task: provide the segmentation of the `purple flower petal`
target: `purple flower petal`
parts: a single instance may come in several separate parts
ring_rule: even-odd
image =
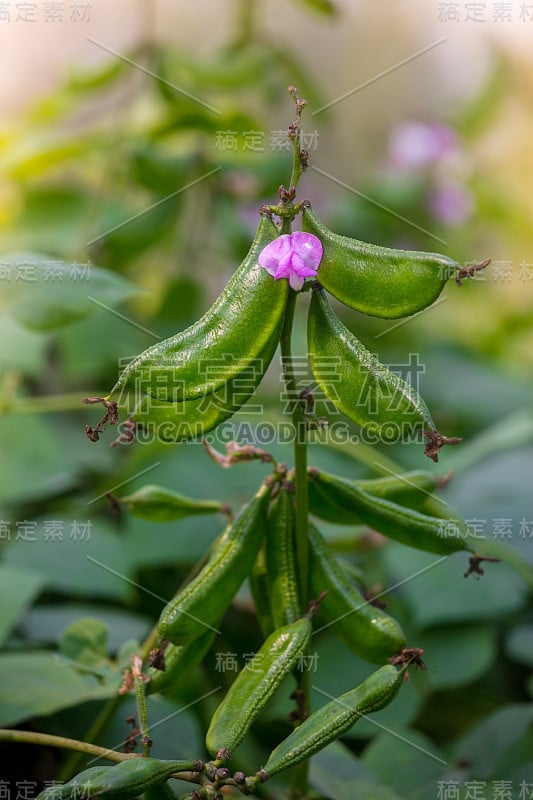
[[[301,291],[306,277],[316,277],[318,267],[322,257],[323,249],[320,240],[312,234],[298,231],[290,235],[284,234],[265,247],[259,256],[258,263],[277,280],[281,278],[288,278],[292,288],[297,291]]]
[[[290,235],[285,234],[278,237],[264,248],[260,254],[258,261],[260,265],[267,270],[270,274],[274,274],[282,257],[290,253],[291,246]]]
[[[315,236],[298,230],[291,235],[291,244],[293,249],[302,259],[308,267],[316,272],[322,258],[323,248],[319,239]]]
[[[291,272],[289,280],[291,288],[297,291],[301,290],[304,284],[304,278],[299,276],[296,272]]]

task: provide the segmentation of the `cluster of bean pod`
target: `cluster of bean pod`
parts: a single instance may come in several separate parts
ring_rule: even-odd
[[[350,728],[361,716],[384,707],[399,690],[408,661],[405,637],[398,623],[388,613],[372,605],[337,558],[314,524],[309,521],[310,571],[310,596],[319,599],[305,608],[294,553],[294,487],[284,474],[274,473],[265,480],[254,495],[216,541],[202,567],[163,609],[158,625],[165,656],[165,671],[149,668],[148,692],[173,693],[188,672],[201,661],[216,636],[215,630],[245,578],[249,579],[265,641],[255,657],[239,674],[213,716],[206,737],[206,748],[215,760],[234,752],[286,677],[297,670],[313,636],[312,621],[317,613],[320,625],[331,627],[333,633],[362,659],[382,666],[361,685],[308,716],[274,751],[256,778],[247,778],[240,788],[252,790],[254,783],[302,761]],[[424,550],[440,553],[471,549],[460,527],[453,531],[444,539],[437,518],[418,510],[439,481],[432,473],[417,471],[398,476],[362,481],[348,481],[310,467],[309,472],[309,497],[311,512],[317,517],[349,524],[364,522],[387,535]]]
[[[226,781],[250,794],[258,782],[299,763],[351,728],[362,715],[381,709],[396,696],[412,658],[399,623],[365,597],[365,587],[339,561],[315,525],[309,521],[309,592],[300,585],[295,555],[293,486],[287,473],[275,469],[215,542],[202,566],[163,610],[160,618],[158,655],[147,669],[148,693],[172,694],[190,671],[203,660],[217,633],[217,627],[243,582],[248,578],[265,642],[250,664],[241,671],[214,714],[206,736],[206,748],[215,760],[206,766],[196,762],[161,762],[147,758],[132,759],[88,775],[91,797],[134,797],[141,791],[164,791],[169,774],[190,771],[202,787],[186,797],[216,797]],[[289,289],[288,280],[275,280],[259,264],[260,253],[280,235],[269,214],[263,211],[248,255],[208,312],[196,324],[141,353],[127,366],[104,402],[108,414],[90,436],[95,441],[107,422],[116,420],[116,398],[133,393],[136,403],[130,424],[155,425],[160,438],[177,441],[200,438],[236,412],[255,391],[274,355],[283,327]],[[383,436],[392,423],[401,433],[419,431],[429,440],[425,451],[434,461],[445,438],[438,433],[426,405],[413,387],[386,369],[338,319],[324,290],[357,311],[384,318],[409,316],[433,304],[451,274],[462,274],[458,263],[437,254],[390,250],[336,235],[323,224],[308,204],[302,204],[303,231],[318,237],[324,249],[317,282],[313,283],[308,319],[309,357],[315,380],[328,399],[351,420]],[[312,516],[339,524],[363,524],[397,541],[430,552],[446,555],[459,550],[471,551],[466,528],[459,522],[443,521],[425,510],[427,496],[438,486],[438,478],[423,470],[374,480],[350,481],[310,467],[308,471],[309,507]],[[312,639],[314,616],[363,660],[380,666],[362,684],[306,717],[273,751],[262,769],[252,778],[219,767],[239,745],[285,678],[296,670]],[[156,486],[122,499],[135,513],[167,521],[188,514],[224,510],[220,503],[198,503]],[[329,365],[333,359],[340,369],[332,384]],[[64,798],[73,797],[66,784]]]
[[[275,280],[258,264],[261,253],[280,234],[270,215],[263,210],[249,252],[218,298],[202,318],[187,329],[147,349],[130,362],[107,397],[101,399],[106,405],[135,403],[129,424],[155,429],[160,439],[171,441],[198,440],[234,414],[253,395],[274,356],[282,331],[289,288],[288,280]],[[307,202],[302,204],[302,228],[320,240],[323,252],[308,317],[308,347],[312,371],[321,390],[348,418],[378,435],[404,438],[421,432],[430,442],[425,452],[437,461],[439,446],[447,440],[439,435],[426,405],[414,388],[384,367],[340,321],[329,304],[324,289],[350,307],[369,315],[385,318],[405,317],[419,312],[435,301],[451,274],[461,275],[460,265],[445,256],[431,253],[387,249],[335,234],[324,225]],[[339,372],[332,384],[330,366],[333,358]],[[93,441],[104,428],[86,428]],[[133,432],[128,429],[128,442]]]

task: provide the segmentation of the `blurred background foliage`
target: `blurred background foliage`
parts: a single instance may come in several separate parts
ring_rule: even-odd
[[[0,131],[3,185],[0,196],[1,301],[0,326],[0,626],[1,724],[83,738],[91,731],[100,743],[116,747],[125,738],[130,701],[109,704],[131,649],[149,633],[162,605],[223,526],[223,517],[193,517],[163,526],[116,512],[105,500],[106,491],[126,494],[150,481],[198,498],[212,497],[238,508],[259,483],[265,467],[244,464],[227,473],[208,460],[199,444],[139,444],[131,448],[89,444],[82,431],[94,414],[79,398],[107,393],[122,360],[191,323],[207,308],[246,252],[261,202],[275,202],[278,187],[289,179],[289,153],[280,134],[293,113],[285,88],[294,83],[311,104],[305,122],[312,164],[299,189],[332,228],[360,239],[400,247],[443,251],[466,263],[493,257],[493,266],[459,290],[452,282],[437,307],[413,320],[395,326],[338,308],[345,321],[381,360],[405,372],[414,352],[425,367],[419,384],[441,431],[465,437],[462,446],[442,454],[438,473],[455,472],[443,496],[504,560],[480,581],[463,581],[464,557],[455,556],[409,581],[435,559],[362,530],[321,525],[343,556],[364,569],[371,585],[405,584],[387,596],[388,609],[400,619],[411,643],[425,648],[428,667],[373,724],[363,720],[346,739],[313,758],[312,785],[317,797],[364,800],[438,797],[439,781],[458,781],[460,798],[468,796],[468,781],[486,782],[487,798],[494,781],[509,781],[509,797],[519,798],[521,781],[533,783],[533,622],[530,599],[533,582],[533,510],[531,502],[533,330],[530,323],[533,280],[528,165],[512,166],[512,147],[532,134],[531,110],[522,109],[527,83],[517,51],[489,41],[487,63],[474,91],[443,103],[400,101],[386,80],[348,99],[331,102],[360,84],[361,65],[390,33],[391,17],[378,21],[368,2],[358,4],[360,29],[346,3],[315,0],[288,3],[284,36],[278,36],[268,2],[226,2],[212,14],[211,28],[220,22],[226,40],[199,48],[178,46],[156,32],[165,28],[165,13],[152,15],[133,45],[104,53],[97,66],[72,65],[54,90],[37,98]],[[236,676],[220,669],[220,653],[237,654],[238,663],[261,642],[248,590],[244,587],[202,669],[188,676],[171,700],[151,697],[156,757],[199,757],[203,754],[202,731],[218,700],[210,693]],[[353,477],[382,474],[391,469],[424,467],[420,446],[312,445],[310,462]],[[318,668],[312,679],[321,691],[338,696],[371,671],[326,634],[317,635]],[[254,737],[239,750],[237,767],[253,773],[287,729],[288,686],[254,727]],[[18,779],[51,780],[74,769],[73,759],[47,749],[0,747],[3,759]],[[275,364],[252,402],[266,407],[262,417],[239,411],[238,422],[279,419],[280,375]],[[362,48],[343,54],[353,68],[332,78],[327,59],[336,40],[346,48],[346,25]],[[305,356],[305,297],[301,300],[294,352]],[[37,275],[21,270],[26,252],[43,254]],[[417,50],[408,24],[397,31],[407,53]],[[278,458],[291,461],[290,449],[282,444],[271,447]],[[313,58],[303,48],[302,35],[311,32]],[[352,121],[360,100],[366,116],[363,124]],[[433,80],[449,79],[433,62]],[[408,80],[425,73],[421,60]],[[264,792],[282,792],[282,779]],[[312,704],[319,706],[325,697],[316,690]]]

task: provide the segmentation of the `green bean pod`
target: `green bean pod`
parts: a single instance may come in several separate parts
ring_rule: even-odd
[[[354,585],[337,561],[334,554],[314,525],[309,523],[310,558],[310,586],[312,596],[319,596],[322,592],[328,591],[319,608],[319,619],[324,627],[331,627],[334,634],[355,653],[362,658],[372,663],[381,663],[405,647],[405,638],[400,626],[392,617],[382,610],[371,605]]]
[[[213,716],[206,738],[207,749],[213,755],[223,748],[232,753],[243,739],[252,724],[269,701],[285,677],[295,668],[308,647],[313,632],[309,617],[303,617],[295,622],[278,629],[271,635],[238,676]]]
[[[295,545],[293,535],[293,500],[291,492],[286,488],[282,487],[273,505],[269,518],[269,524],[266,542],[266,561],[273,621],[276,628],[295,622],[301,616],[301,612],[295,553]]]
[[[324,394],[349,418],[368,430],[396,441],[403,439],[417,431],[436,431],[435,425],[424,402],[415,389],[400,377],[386,369],[359,341],[342,323],[335,314],[323,290],[314,290],[310,305],[308,320],[308,349],[313,374]]]
[[[259,254],[278,234],[277,228],[267,215],[261,215],[255,238],[244,261],[215,302],[201,319],[185,330],[168,339],[154,345],[133,359],[121,374],[109,397],[124,389],[134,390],[139,395],[147,394],[163,402],[179,402],[204,397],[222,387],[252,365],[257,365],[260,375],[264,375],[279,342],[288,291],[288,280],[275,281],[258,263]]]
[[[212,430],[235,414],[253,395],[263,376],[263,372],[259,363],[244,369],[238,376],[215,391],[199,398],[175,403],[159,401],[149,396],[144,397],[131,414],[132,420],[142,427],[143,435],[165,442],[180,442],[201,440]]]
[[[270,599],[270,588],[267,571],[265,546],[264,543],[260,550],[248,579],[251,593],[255,608],[257,618],[263,637],[266,638],[274,631],[275,627],[272,616],[272,607]]]
[[[99,779],[110,769],[109,765],[91,767],[79,773],[69,781],[61,785],[53,785],[46,788],[37,796],[36,800],[70,800],[70,798],[76,798],[80,800],[89,796],[88,788],[95,781]]]
[[[430,306],[439,296],[446,282],[461,267],[458,263],[446,256],[434,253],[397,250],[366,243],[334,233],[325,226],[311,208],[305,208],[302,217],[302,229],[318,237],[322,243],[323,251],[318,277],[325,289],[346,305],[368,315],[384,318],[397,318],[409,316]]]
[[[165,695],[173,695],[190,672],[201,663],[204,657],[210,648],[216,633],[210,630],[206,632],[184,645],[174,645],[170,643],[164,652],[165,670],[157,670],[150,666],[148,673],[150,680],[146,687],[146,694],[159,693]]]
[[[146,485],[132,494],[120,498],[120,502],[127,505],[129,512],[134,516],[152,521],[166,523],[194,515],[216,513],[223,511],[225,507],[221,502],[212,500],[198,500],[187,497],[167,488],[153,485]]]
[[[307,759],[349,730],[363,716],[381,710],[393,700],[399,690],[404,678],[404,670],[387,664],[372,674],[359,686],[332,700],[313,713],[284,740],[272,752],[263,770],[270,777]]]
[[[375,497],[381,497],[411,508],[419,509],[426,503],[429,495],[439,486],[441,479],[431,472],[420,470],[415,470],[404,473],[372,479],[350,481],[351,484]],[[335,498],[316,481],[310,480],[308,484],[309,494],[309,508],[311,513],[320,518],[337,524],[358,525],[365,523],[354,507],[342,506],[335,502]],[[312,479],[314,468],[310,467],[308,471]]]
[[[196,576],[169,603],[163,610],[159,622],[159,636],[177,645],[185,644],[204,633],[222,617],[242,583],[251,571],[265,534],[267,509],[271,493],[270,482],[264,482],[256,494],[227,528],[210,554],[208,561]]]
[[[347,512],[351,511],[369,527],[394,540],[423,551],[443,555],[447,555],[459,551],[473,551],[467,540],[469,534],[466,525],[460,520],[443,520],[396,504],[386,499],[368,494],[353,483],[342,478],[317,470],[310,475],[310,480],[320,486],[322,492],[328,495],[331,501]]]
[[[167,780],[173,773],[196,770],[199,762],[191,761],[166,761],[143,757],[138,757],[125,760],[114,766],[107,768],[101,776],[84,782],[90,798],[98,797],[105,798],[130,798],[135,797],[150,787]]]

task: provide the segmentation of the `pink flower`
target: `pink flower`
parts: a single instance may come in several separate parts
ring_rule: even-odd
[[[258,263],[277,280],[281,278],[288,278],[292,288],[297,291],[302,289],[305,279],[309,277],[316,277],[318,268],[322,257],[323,249],[320,241],[315,235],[298,231],[291,234],[283,234],[265,247],[259,256]]]
[[[458,149],[458,138],[456,132],[450,127],[441,123],[405,122],[394,129],[391,135],[389,143],[389,158],[393,166],[403,170],[420,169],[443,160]]]

